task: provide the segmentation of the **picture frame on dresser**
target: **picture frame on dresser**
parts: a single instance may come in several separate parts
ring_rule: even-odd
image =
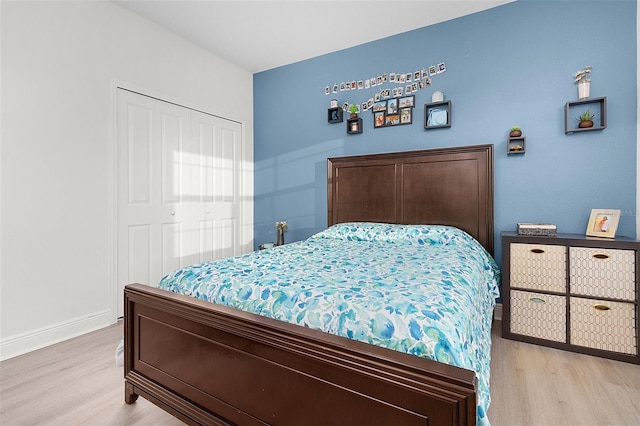
[[[620,217],[620,210],[610,209],[592,209],[586,232],[586,235],[596,237],[615,238],[616,232]]]

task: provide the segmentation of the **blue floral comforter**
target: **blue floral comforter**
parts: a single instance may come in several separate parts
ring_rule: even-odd
[[[399,225],[368,223],[346,223],[333,226],[303,241],[235,257],[193,265],[174,272],[161,279],[160,288],[284,321],[322,330],[334,334],[476,371],[479,383],[478,400],[478,424],[488,424],[486,414],[490,401],[489,384],[491,321],[498,292],[499,270],[494,260],[476,240],[457,228],[433,225]]]

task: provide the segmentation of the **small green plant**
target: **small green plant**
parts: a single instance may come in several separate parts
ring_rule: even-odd
[[[522,133],[521,127],[519,126],[512,126],[509,133],[509,137],[517,137],[515,138],[521,137]]]
[[[588,108],[585,112],[576,118],[579,122],[592,121],[594,120],[595,114],[591,114],[589,109]]]
[[[348,108],[348,112],[352,114],[357,114],[358,112],[358,105],[354,104],[350,104]]]

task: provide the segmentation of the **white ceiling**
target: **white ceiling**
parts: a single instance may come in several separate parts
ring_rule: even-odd
[[[254,73],[289,64],[411,30],[445,21],[508,3],[514,0],[382,0],[290,0],[286,1],[264,0],[243,1],[238,0],[111,0],[176,33],[247,71]]]

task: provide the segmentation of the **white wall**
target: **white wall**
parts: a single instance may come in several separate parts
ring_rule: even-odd
[[[126,10],[108,1],[2,2],[0,6],[2,71],[1,80],[1,154],[0,341],[0,358],[5,359],[110,324],[115,320],[115,277],[114,246],[115,242],[114,133],[113,103],[116,83],[123,83],[182,104],[243,123],[247,165],[244,199],[253,199],[253,136],[252,75]],[[247,248],[253,245],[253,206],[250,200],[245,211]]]

